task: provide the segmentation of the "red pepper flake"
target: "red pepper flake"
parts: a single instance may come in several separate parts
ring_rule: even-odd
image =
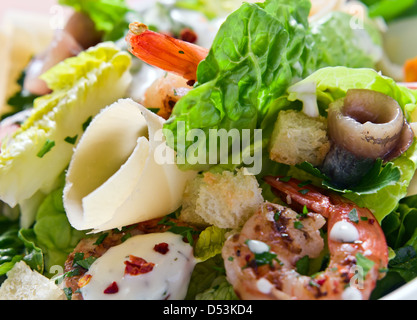
[[[180,39],[187,42],[192,43],[196,43],[198,38],[197,34],[192,30],[188,28],[184,28],[180,33]]]
[[[113,294],[118,293],[119,289],[117,284],[118,283],[114,282],[108,286],[104,291],[104,294]]]
[[[154,246],[154,251],[156,251],[157,252],[165,255],[169,250],[169,246],[168,243],[159,243]]]
[[[150,262],[148,262],[144,259],[131,255],[129,257],[130,260],[124,262],[126,266],[125,269],[125,274],[131,275],[134,276],[147,273],[152,271],[155,264]]]

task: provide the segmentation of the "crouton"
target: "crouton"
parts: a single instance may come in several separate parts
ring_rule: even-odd
[[[270,156],[271,160],[281,163],[291,165],[295,165],[306,161],[316,166],[321,165],[330,149],[330,143],[327,131],[327,121],[323,117],[315,118],[310,117],[301,112],[292,110],[281,111],[275,124],[270,144]]]
[[[0,287],[0,300],[66,300],[66,297],[64,293],[53,281],[37,272],[32,270],[24,261],[21,261],[16,263],[12,269],[7,274],[7,278]]]
[[[251,215],[253,215],[263,201],[262,192],[254,175],[245,175],[243,170],[239,170],[235,173],[230,171],[225,171],[221,173],[216,173],[206,172],[197,176],[195,179],[189,182],[185,189],[180,219],[189,223],[202,226],[214,225],[221,228],[239,229]]]

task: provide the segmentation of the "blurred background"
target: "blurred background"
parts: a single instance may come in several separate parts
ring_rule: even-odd
[[[37,1],[29,0],[2,0],[0,3],[0,19],[3,19],[4,13],[7,11],[16,10],[20,10],[32,12],[36,12],[48,14],[51,8],[56,4],[56,0],[41,0]]]

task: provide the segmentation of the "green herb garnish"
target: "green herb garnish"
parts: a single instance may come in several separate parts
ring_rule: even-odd
[[[37,157],[42,158],[55,146],[55,142],[51,140],[47,139],[44,145],[40,151],[38,152]]]

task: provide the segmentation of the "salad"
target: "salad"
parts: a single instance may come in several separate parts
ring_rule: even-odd
[[[59,28],[40,27],[39,35],[9,27],[10,45],[2,56],[10,58],[2,76],[0,138],[0,299],[87,300],[232,300],[245,299],[354,300],[381,299],[417,278],[417,146],[415,136],[417,117],[417,52],[410,43],[404,48],[391,44],[400,33],[404,37],[416,22],[417,1],[351,1],[337,0],[193,1],[57,0],[57,8],[67,8],[70,14]],[[13,60],[15,51],[22,54]]]

